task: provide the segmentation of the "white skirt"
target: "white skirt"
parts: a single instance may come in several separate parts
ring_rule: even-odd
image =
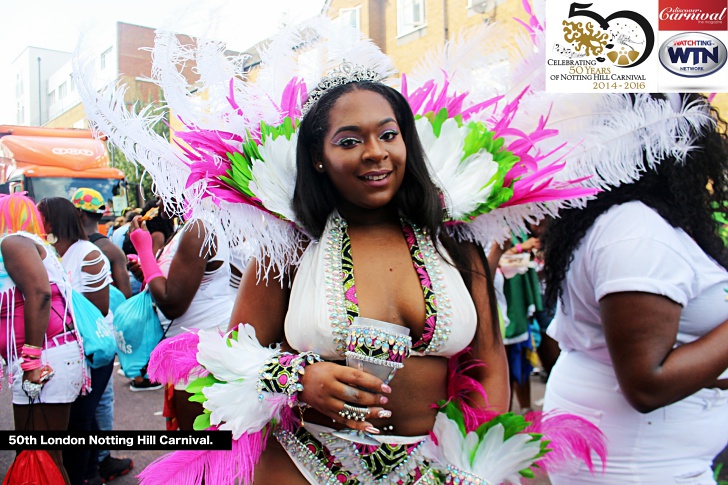
[[[597,458],[595,462],[597,470],[593,476],[584,465],[574,470],[549,475],[553,485],[577,485],[581,484],[608,485],[624,484],[655,485],[683,484],[700,485],[716,485],[711,468],[714,457],[722,451],[728,441],[728,392],[717,389],[704,389],[678,402],[645,414],[637,412],[626,400],[620,389],[612,367],[598,362],[579,352],[562,352],[550,375],[546,388],[544,410],[561,410],[584,417],[599,427],[607,438],[607,459],[605,474],[601,474],[601,464]]]

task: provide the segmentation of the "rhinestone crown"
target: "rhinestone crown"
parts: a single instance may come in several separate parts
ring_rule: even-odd
[[[308,98],[302,108],[302,116],[304,116],[322,96],[332,88],[354,82],[368,81],[373,82],[379,82],[383,79],[380,74],[373,70],[350,62],[344,61],[341,65],[322,78],[314,89],[309,93]]]

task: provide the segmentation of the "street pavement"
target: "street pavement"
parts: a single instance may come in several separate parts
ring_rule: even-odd
[[[120,430],[165,430],[165,422],[162,416],[162,402],[163,394],[162,390],[139,392],[131,392],[129,388],[129,380],[119,375],[115,371],[113,375],[115,395],[115,429]],[[134,468],[130,474],[119,478],[110,483],[117,485],[130,485],[138,483],[135,476],[156,458],[164,454],[164,451],[112,451],[112,456],[133,458]],[[14,429],[11,408],[10,392],[6,392],[8,387],[4,385],[0,395],[0,430],[10,430]],[[534,409],[540,410],[545,387],[539,376],[532,376],[531,380],[533,405]],[[14,457],[14,451],[0,451],[0,478],[4,476]],[[524,485],[551,485],[547,477],[538,477],[532,480],[523,480]],[[728,447],[719,457],[717,462],[724,463],[728,462]],[[721,473],[721,478],[728,479],[728,469]],[[514,410],[518,411],[518,406],[514,403]]]

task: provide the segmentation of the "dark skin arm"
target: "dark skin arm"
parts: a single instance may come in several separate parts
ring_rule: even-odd
[[[200,286],[205,270],[214,268],[207,268],[209,258],[214,257],[214,251],[210,253],[203,246],[207,233],[203,225],[198,221],[192,221],[187,229],[181,234],[178,248],[170,267],[168,278],[158,277],[147,283],[156,304],[168,319],[172,319],[182,316],[187,310]],[[133,220],[130,231],[134,231],[139,228],[140,218],[138,217]]]
[[[129,277],[126,267],[127,259],[123,251],[109,240],[102,238],[97,241],[96,244],[110,262],[113,282],[114,286],[122,292],[127,299],[131,297],[131,289]]]
[[[42,261],[45,254],[45,250],[26,237],[18,236],[11,236],[4,238],[0,247],[8,274],[25,299],[24,319],[25,337],[25,343],[38,347],[42,347],[50,318],[51,302],[51,291],[47,273]],[[24,372],[23,380],[39,383],[41,368]]]
[[[488,396],[488,408],[501,413],[507,412],[510,406],[510,394],[508,364],[505,350],[498,326],[493,324],[491,316],[491,303],[488,296],[488,283],[484,272],[489,270],[484,265],[477,248],[471,243],[467,243],[464,248],[471,262],[471,295],[478,313],[478,324],[476,337],[471,345],[472,350],[469,356],[483,362],[483,365],[469,371],[469,375],[480,382],[483,386]],[[485,405],[480,396],[474,394],[472,398],[481,405]]]
[[[164,233],[157,231],[151,233],[152,240],[153,244],[153,252],[156,256],[163,247],[164,247],[165,243],[165,238]]]
[[[621,292],[607,295],[600,300],[600,311],[608,348],[620,386],[628,402],[639,412],[646,413],[678,401],[706,387],[720,386],[726,388],[724,381],[716,381],[717,377],[728,367],[728,353],[725,348],[728,337],[728,321],[724,322],[702,337],[690,343],[674,348],[682,307],[664,296],[638,292]]]
[[[500,258],[511,246],[510,240],[508,240],[503,243],[503,247],[494,242],[487,256],[489,269],[491,273],[494,277],[499,265]]]
[[[109,291],[108,286],[101,282],[96,285],[99,288],[92,291],[84,292],[83,295],[97,307],[101,311],[102,315],[107,315],[109,311]],[[91,265],[84,266],[82,272],[94,275],[99,274],[103,269],[105,261],[99,261],[98,263]],[[92,261],[100,257],[101,255],[99,251],[91,251],[84,259],[84,261]]]
[[[520,244],[522,253],[530,252],[535,249],[537,250],[541,248],[541,244],[539,239],[534,237],[530,237],[530,238]],[[515,246],[509,248],[505,253],[512,254],[519,254],[519,252]]]
[[[376,415],[380,409],[380,395],[352,388],[380,389],[383,384],[381,380],[370,374],[330,362],[322,362],[308,365],[301,381],[304,387],[298,398],[323,414],[351,428],[362,429],[372,425],[368,422],[360,422],[344,419],[337,414],[342,408],[345,401],[358,401],[358,405],[369,406],[371,411],[370,417]],[[284,341],[284,323],[290,295],[287,276],[283,286],[274,274],[269,275],[267,280],[257,277],[258,262],[252,259],[245,270],[238,293],[228,329],[232,330],[242,323],[251,324],[255,329],[257,338],[261,345],[266,346]],[[284,349],[289,347],[284,343]],[[358,395],[352,396],[352,392]]]

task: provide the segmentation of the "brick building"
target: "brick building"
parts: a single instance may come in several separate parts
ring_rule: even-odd
[[[18,105],[15,124],[71,128],[87,128],[84,110],[73,78],[72,53],[53,51],[46,49],[28,48],[21,54],[13,65],[16,71],[16,101]],[[154,45],[155,29],[116,21],[113,29],[104,29],[84,40],[82,45],[91,47],[81,55],[93,60],[95,77],[93,81],[96,88],[100,89],[120,83],[126,85],[125,102],[129,108],[138,101],[143,104],[159,103],[162,91],[151,80],[152,58],[148,48]],[[42,56],[54,60],[40,64],[46,71],[41,70],[42,77],[37,76],[33,60]],[[194,61],[184,65],[184,75],[193,82],[196,78]],[[195,39],[184,35],[178,35],[178,39],[184,44],[192,43]]]
[[[409,73],[425,53],[443,45],[448,40],[455,39],[461,30],[484,22],[495,21],[502,22],[515,31],[519,26],[511,19],[516,16],[524,16],[521,0],[328,0],[324,9],[330,18],[339,18],[359,29],[376,43],[393,61],[399,72]]]
[[[525,17],[521,0],[327,0],[324,10],[330,18],[339,18],[359,29],[376,43],[392,60],[400,73],[412,72],[413,68],[426,52],[444,44],[446,40],[457,38],[459,31],[483,22],[498,21],[514,34],[524,29],[512,19]],[[718,93],[712,103],[728,118],[728,93]]]

